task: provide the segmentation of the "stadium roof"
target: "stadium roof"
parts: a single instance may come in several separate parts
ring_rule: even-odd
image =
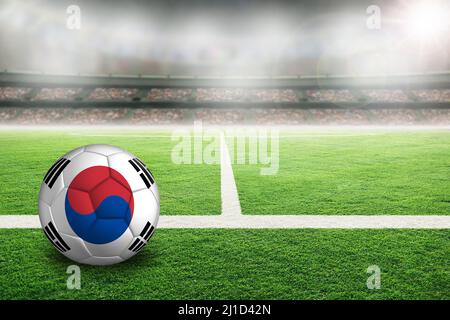
[[[0,72],[0,86],[63,87],[128,87],[151,88],[212,88],[216,87],[243,88],[328,88],[332,89],[345,88],[431,88],[450,88],[450,72],[421,74],[370,76],[311,76],[245,77],[210,77],[169,75],[165,76],[157,75],[80,75],[60,75],[24,72],[6,72]]]

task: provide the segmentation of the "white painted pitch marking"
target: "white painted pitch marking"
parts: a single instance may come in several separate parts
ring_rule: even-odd
[[[241,216],[241,208],[231,162],[229,153],[225,138],[223,131],[220,135],[220,148],[221,188],[221,196],[222,212],[221,216],[224,216],[228,218],[232,218]]]
[[[41,228],[39,217],[38,215],[0,215],[0,228],[10,229],[15,228]]]
[[[423,229],[450,229],[450,216],[406,216],[388,215],[382,216],[348,215],[244,215],[228,217],[223,215],[207,216],[176,215],[172,216],[164,215],[159,218],[158,228],[190,228],[194,229],[205,228],[236,229],[308,229],[312,228],[317,229]],[[0,228],[41,228],[38,215],[0,215]]]
[[[223,215],[219,216],[161,216],[157,227],[166,228],[221,228],[244,229],[258,229],[262,228],[279,229],[327,228],[336,229],[351,229],[364,228],[373,229],[396,228],[440,229],[450,228],[450,216],[371,216],[353,215],[349,216],[341,215],[328,216],[322,215],[250,215],[226,216]]]
[[[159,218],[158,228],[219,228],[242,229],[304,229],[308,228],[319,229],[323,228],[330,229],[450,229],[450,216],[438,215],[421,216],[405,215],[242,215],[235,181],[230,158],[224,135],[221,133],[221,181],[222,215],[164,215]],[[0,215],[0,228],[41,228],[38,215]]]

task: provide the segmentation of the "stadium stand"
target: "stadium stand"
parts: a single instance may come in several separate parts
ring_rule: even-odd
[[[139,89],[127,88],[95,88],[91,94],[89,96],[87,100],[91,101],[102,100],[128,100],[130,99],[137,94],[138,90]]]
[[[303,109],[269,109],[265,108],[244,110],[234,109],[214,109],[208,108],[194,109],[166,108],[37,108],[0,108],[0,123],[7,124],[21,124],[26,125],[47,124],[115,124],[157,125],[180,124],[191,123],[195,120],[200,120],[206,124],[219,125],[247,124],[270,125],[367,125],[374,124],[397,125],[450,125],[450,109]]]
[[[348,79],[325,79],[318,86],[318,79],[269,80],[252,82],[238,81],[234,82],[190,79],[184,80],[161,79],[149,82],[142,78],[124,79],[107,77],[93,78],[72,77],[68,83],[65,78],[15,76],[12,82],[10,75],[0,74],[0,123],[7,124],[138,124],[142,125],[190,123],[195,120],[200,120],[208,124],[284,124],[291,125],[314,124],[350,125],[365,124],[450,124],[450,102],[449,75],[434,77],[406,77],[394,85],[385,85],[382,89],[377,81],[368,82],[365,78],[353,82]]]
[[[134,124],[159,124],[157,125],[171,124],[184,123],[189,117],[186,116],[186,110],[182,109],[171,109],[167,108],[163,109],[149,108],[138,108],[140,109],[129,110],[131,116],[127,119],[124,119],[126,122]]]
[[[412,92],[415,96],[418,101],[429,102],[449,102],[450,100],[450,90],[448,89],[442,90],[438,90],[436,89],[432,90],[428,89],[430,90],[412,90]]]
[[[13,100],[24,100],[27,93],[28,94],[31,90],[31,88],[15,87],[11,87],[5,86],[7,87],[0,87],[0,100],[4,101]]]
[[[155,89],[145,90],[145,100],[152,102],[208,102],[257,103],[265,102],[282,103],[315,102],[338,103],[376,102],[393,103],[408,103],[420,101],[425,102],[450,102],[450,89],[412,90],[408,94],[401,90],[380,90],[376,89],[353,92],[349,90],[326,90],[318,89],[302,90],[254,89],[172,89]],[[36,91],[35,95],[30,97],[31,88],[6,87],[0,87],[0,101],[14,100],[25,101],[29,100],[36,101],[68,101],[75,100],[82,92],[83,88],[42,88]],[[100,88],[95,88],[84,101],[112,101],[116,100],[129,101],[138,94],[139,89]]]
[[[166,88],[164,89],[151,89],[148,91],[147,98],[150,101],[163,101],[180,102],[191,101],[195,100],[194,95],[194,89],[178,89]]]
[[[362,90],[362,94],[369,98],[367,99],[372,102],[397,103],[411,102],[411,101],[405,93],[401,90],[396,89],[398,90]]]
[[[40,101],[51,100],[49,101],[56,100],[63,100],[65,101],[72,100],[80,93],[82,89],[80,88],[42,88],[42,89],[38,91],[36,95],[33,97],[31,97],[31,100]]]
[[[358,102],[358,97],[353,94],[348,90],[344,90],[306,90],[305,94],[307,99],[311,101],[320,102]]]

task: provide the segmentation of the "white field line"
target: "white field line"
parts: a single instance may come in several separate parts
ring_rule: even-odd
[[[331,216],[317,215],[241,215],[229,217],[223,215],[219,216],[161,216],[157,227],[168,228],[232,228],[241,229],[276,228],[285,229],[308,228],[343,228],[347,229],[362,228],[412,228],[431,229],[450,228],[450,216],[350,216],[340,215]]]
[[[450,216],[401,216],[387,215],[383,216],[347,215],[244,215],[229,217],[223,215],[209,216],[198,216],[182,215],[170,216],[164,215],[159,218],[158,228],[190,228],[194,229],[203,228],[211,228],[252,229],[306,229],[310,228],[319,229],[323,228],[330,229],[450,229]],[[0,215],[0,228],[41,228],[38,215]]]
[[[263,229],[268,228],[281,229],[325,228],[334,229],[398,229],[402,228],[409,229],[450,229],[450,216],[438,215],[421,216],[405,215],[307,215],[242,215],[236,185],[228,150],[223,133],[221,139],[221,181],[222,215],[166,215],[160,216],[158,228],[220,228],[243,229]],[[0,215],[0,228],[41,228],[38,215]]]
[[[229,153],[227,145],[225,140],[224,133],[221,133],[220,138],[221,179],[221,199],[222,215],[228,218],[232,218],[241,216],[241,208],[240,204],[236,185]]]

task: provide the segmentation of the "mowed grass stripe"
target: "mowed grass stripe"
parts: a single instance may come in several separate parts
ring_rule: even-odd
[[[450,299],[450,277],[449,234],[448,230],[213,230],[158,230],[144,250],[131,260],[109,267],[97,267],[81,265],[81,290],[67,290],[66,285],[67,277],[66,270],[73,262],[65,258],[50,244],[41,230],[4,230],[0,231],[0,299],[267,299]],[[381,290],[369,290],[366,286],[368,266],[377,265],[381,270]]]
[[[135,130],[130,138],[127,134],[115,136],[92,136],[74,135],[61,131],[0,131],[0,179],[2,183],[0,190],[0,214],[37,214],[39,188],[43,178],[48,170],[57,159],[72,149],[86,144],[101,143],[116,145],[134,154],[147,164],[154,175],[160,191],[161,199],[161,214],[195,214],[199,215],[220,214],[221,210],[220,189],[220,165],[182,165],[174,164],[171,159],[171,152],[175,142],[170,141],[170,131],[161,136],[161,132],[141,132],[137,134]],[[121,131],[126,133],[126,129],[120,128],[113,132]]]
[[[234,164],[233,168],[243,214],[333,214],[390,215],[450,215],[450,131],[391,131],[384,129],[377,134],[344,136],[345,129],[335,131],[327,131],[327,135],[312,132],[305,136],[293,136],[292,132],[280,135],[279,161],[278,174],[271,176],[260,175],[260,169],[268,165]]]

